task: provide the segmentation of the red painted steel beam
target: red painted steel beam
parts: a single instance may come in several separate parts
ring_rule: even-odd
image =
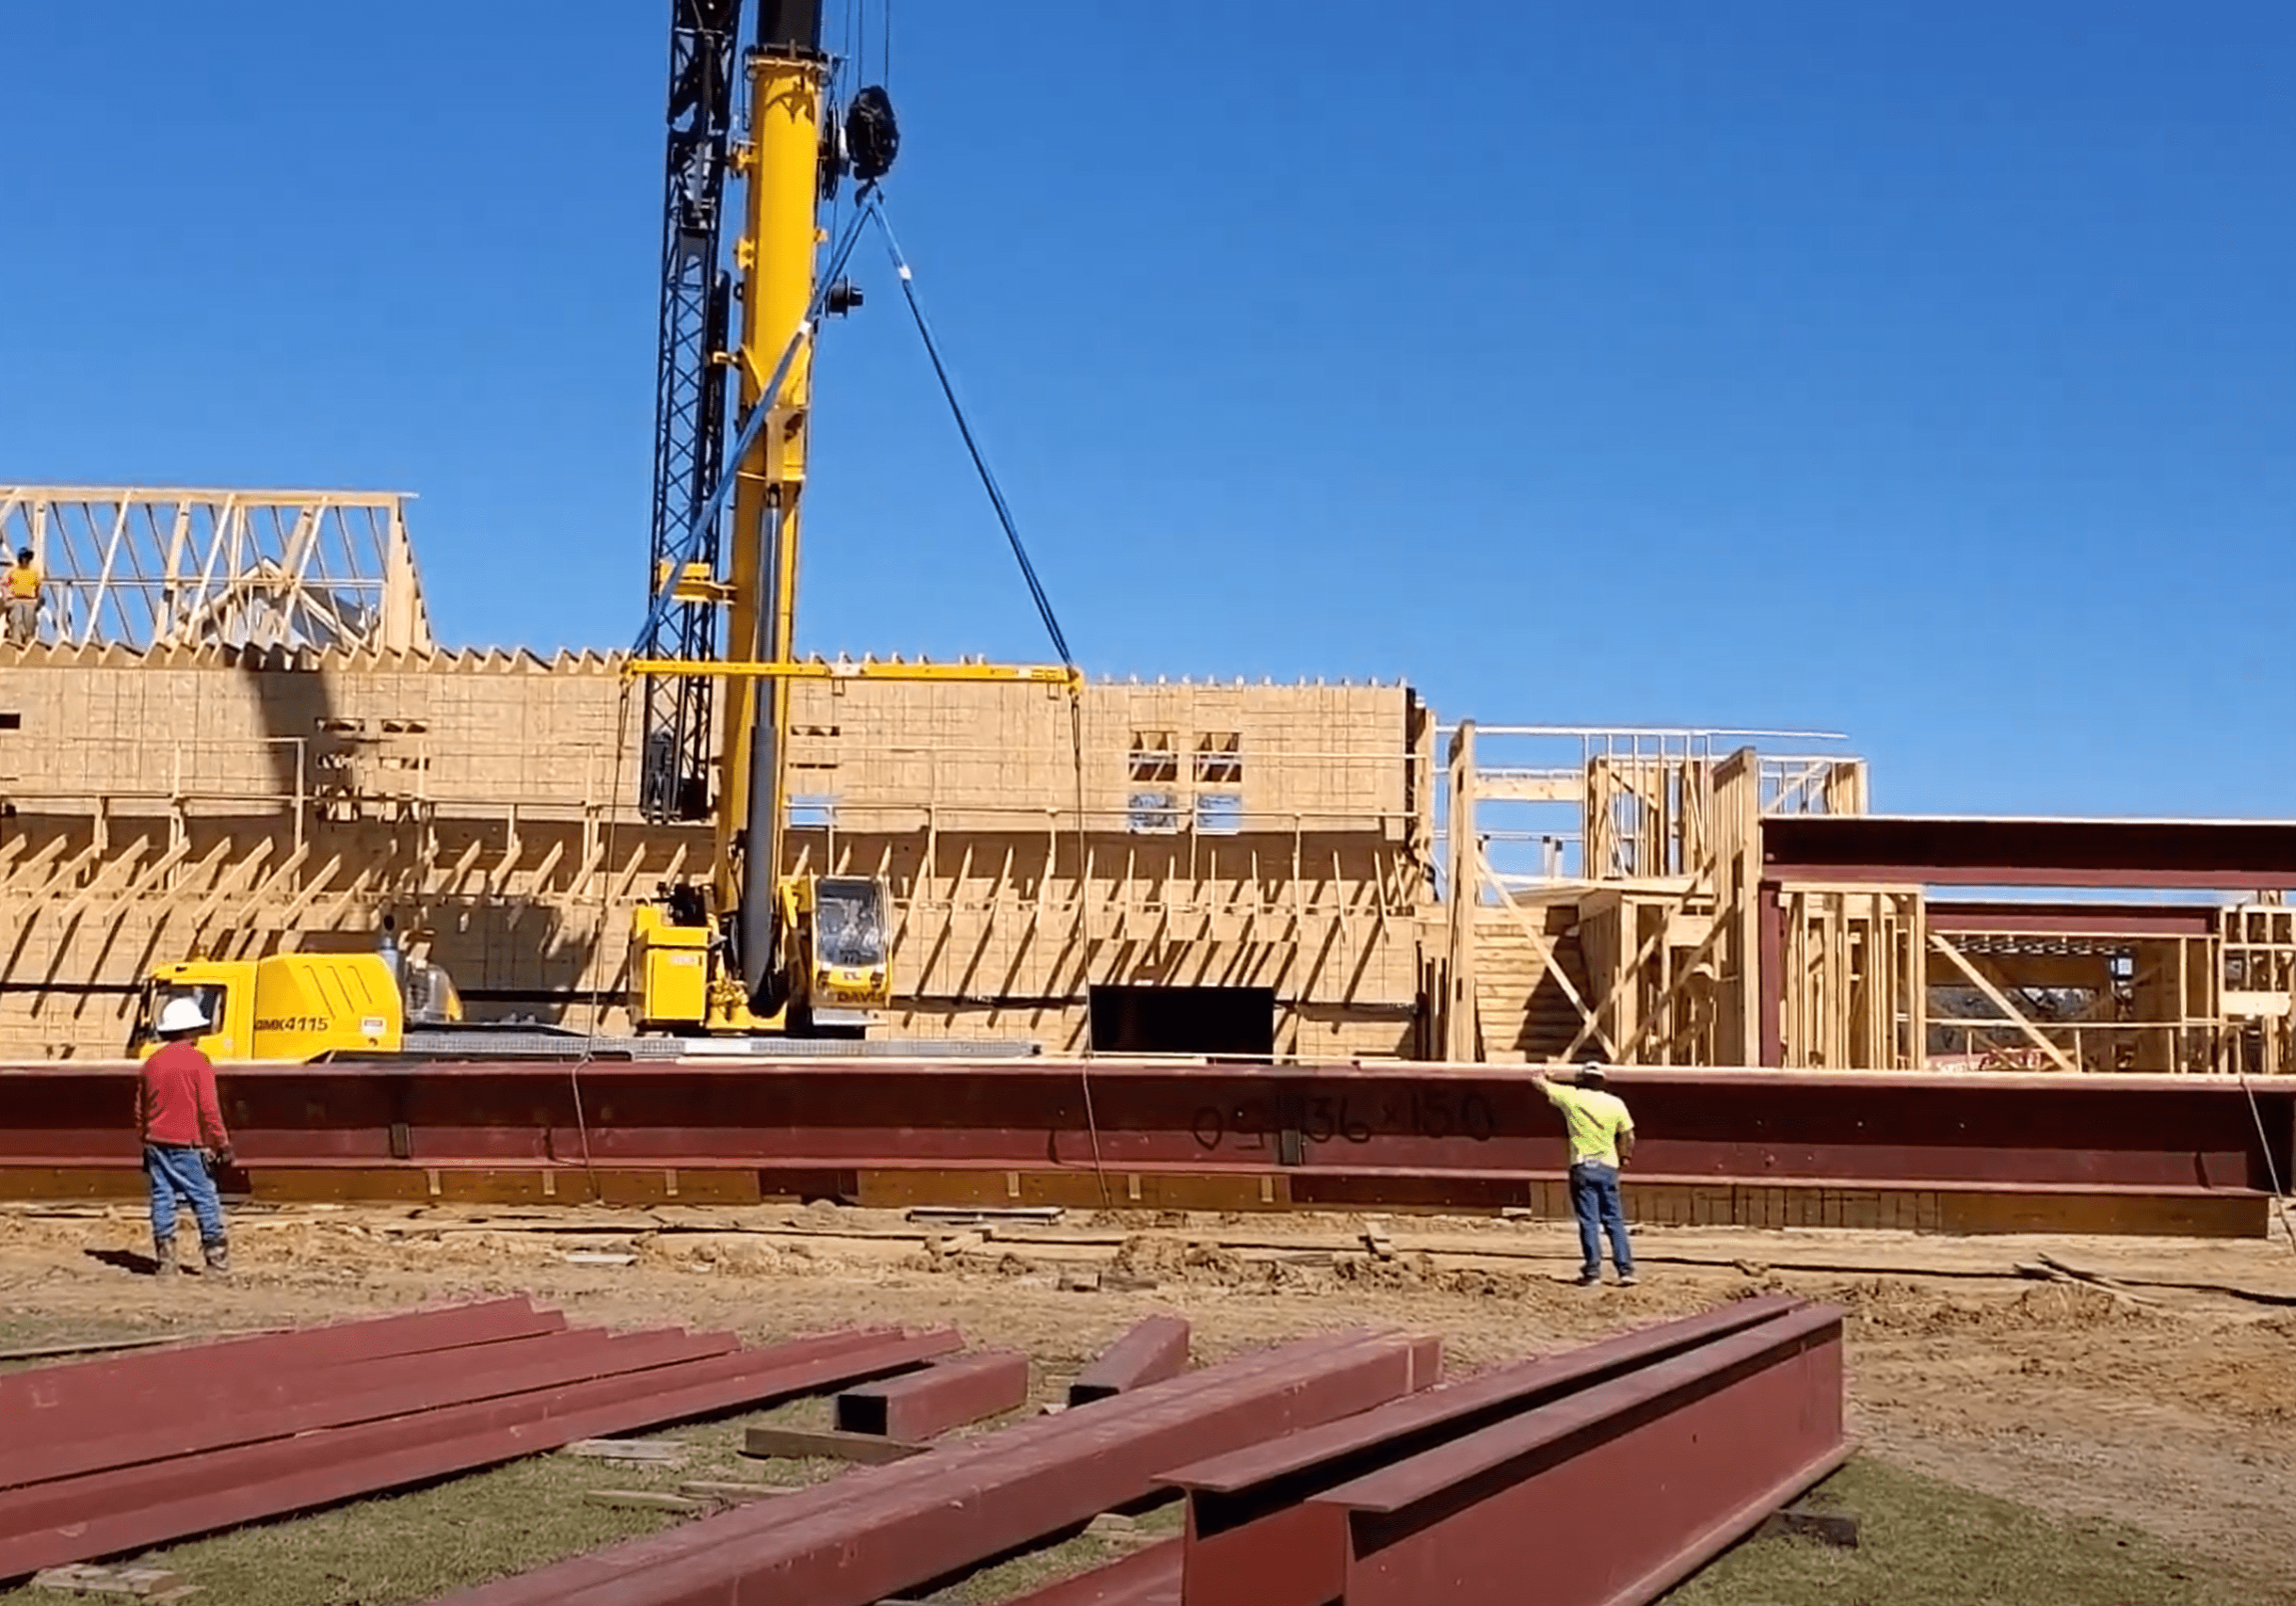
[[[1174,1316],[1151,1316],[1137,1324],[1079,1374],[1068,1389],[1068,1404],[1073,1407],[1119,1394],[1180,1374],[1186,1368],[1190,1351],[1191,1331],[1187,1321]]]
[[[1107,1172],[1357,1180],[1514,1180],[1560,1176],[1565,1153],[1559,1117],[1517,1067],[1419,1065],[1321,1066],[968,1064],[960,1070],[908,1062],[831,1065],[780,1062],[747,1066],[588,1066],[581,1077],[594,1164],[633,1168],[1069,1170],[1088,1177],[1098,1157]],[[1870,1187],[2064,1187],[2097,1193],[2261,1192],[2269,1168],[2244,1091],[2235,1079],[2110,1076],[1997,1079],[1920,1073],[1762,1074],[1650,1068],[1618,1073],[1641,1131],[1636,1175],[1664,1180]],[[227,1072],[224,1097],[243,1153],[253,1167],[572,1167],[581,1140],[564,1066],[501,1065],[417,1068],[331,1066]],[[69,1075],[0,1073],[0,1166],[110,1163],[79,1144],[89,1111],[116,1111],[127,1072],[81,1068]],[[2256,1085],[2280,1173],[2288,1176],[2296,1085]],[[407,1121],[412,1159],[393,1158],[393,1122]],[[1087,1121],[1082,1087],[1089,1074],[1095,1120]]]
[[[1653,1601],[1845,1460],[1841,1310],[1816,1306],[1618,1378],[1309,1498],[1303,1506],[1322,1518],[1323,1532],[1292,1542],[1325,1546],[1344,1559],[1341,1597],[1350,1606],[1515,1606],[1531,1577],[1545,1606],[1639,1606]]]
[[[614,1336],[602,1328],[573,1328],[477,1345],[327,1366],[287,1366],[275,1372],[262,1366],[259,1354],[230,1368],[183,1373],[130,1389],[50,1425],[45,1437],[88,1442],[165,1432],[189,1443],[205,1433],[235,1431],[235,1421],[299,1405],[323,1405],[403,1384],[435,1384],[443,1377],[483,1374],[531,1364],[538,1359],[602,1352]],[[5,1444],[0,1444],[0,1487],[24,1480],[14,1475],[25,1463]]]
[[[1305,1341],[1150,1386],[1083,1411],[1030,1421],[882,1468],[858,1469],[826,1485],[448,1598],[447,1606],[728,1606],[763,1600],[802,1600],[809,1606],[864,1606],[1082,1524],[1092,1517],[1148,1497],[1162,1469],[1348,1415],[1427,1385],[1439,1371],[1439,1341],[1350,1333]]]
[[[1005,1603],[1009,1606],[1181,1606],[1183,1542],[1176,1538],[1158,1542],[1122,1559],[1049,1585]]]
[[[1790,1317],[1807,1307],[1791,1296],[1768,1295],[1498,1369],[1331,1424],[1171,1472],[1163,1480],[1187,1495],[1188,1606],[1320,1606],[1341,1596],[1345,1581],[1342,1550],[1327,1542],[1328,1514],[1306,1503],[1312,1496],[1530,1414],[1549,1405]]]
[[[1764,880],[2016,887],[2176,888],[2213,891],[2296,889],[2296,823],[2276,822],[1998,819],[1945,817],[1800,815],[1765,818],[1760,831]]]
[[[617,1337],[592,1328],[490,1347],[444,1365],[436,1356],[409,1357],[324,1375],[316,1389],[297,1386],[310,1380],[290,1378],[280,1387],[278,1403],[229,1403],[195,1416],[171,1416],[112,1433],[0,1446],[0,1487],[35,1484],[421,1412],[712,1358],[734,1352],[739,1341],[731,1333],[693,1334],[672,1329]]]
[[[0,1580],[18,1578],[44,1567],[98,1559],[517,1459],[587,1437],[618,1434],[765,1405],[907,1369],[958,1347],[958,1334],[943,1329],[907,1338],[866,1332],[822,1335],[778,1346],[226,1450],[39,1486],[0,1498]]]
[[[1017,1409],[1027,1403],[1029,1389],[1029,1357],[1016,1351],[992,1351],[955,1357],[903,1375],[864,1384],[840,1393],[834,1401],[834,1424],[839,1431],[884,1436],[907,1443],[921,1443],[954,1428]]]
[[[0,1433],[35,1435],[85,1429],[66,1426],[94,1417],[104,1421],[134,1420],[169,1399],[186,1397],[185,1377],[198,1377],[202,1388],[239,1375],[286,1376],[308,1371],[541,1336],[567,1328],[562,1312],[536,1309],[522,1296],[175,1346],[122,1358],[37,1366],[0,1380]]]
[[[2001,901],[1950,901],[1927,899],[1923,915],[1930,929],[1947,935],[2067,936],[2102,939],[2122,938],[2145,940],[2209,937],[2217,931],[2222,907],[2211,904],[2108,904]]]

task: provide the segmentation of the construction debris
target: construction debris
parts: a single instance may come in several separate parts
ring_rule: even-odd
[[[141,1566],[110,1567],[84,1565],[75,1565],[43,1570],[30,1580],[33,1588],[87,1598],[123,1598],[163,1602],[185,1600],[199,1593],[201,1587],[185,1583],[178,1574],[167,1569]]]
[[[689,1449],[682,1441],[672,1439],[625,1439],[602,1438],[582,1440],[563,1447],[561,1453],[576,1458],[594,1459],[625,1466],[650,1465],[674,1466],[682,1462]]]

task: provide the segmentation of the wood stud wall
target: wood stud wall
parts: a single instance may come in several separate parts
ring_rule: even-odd
[[[486,1013],[543,1017],[621,1029],[628,907],[661,881],[708,871],[707,829],[644,827],[619,800],[634,792],[620,674],[607,657],[489,653],[303,657],[223,651],[40,649],[0,654],[0,1055],[117,1053],[137,977],[166,957],[366,943],[387,907]],[[1390,1055],[1411,1050],[1421,1007],[1428,730],[1424,712],[1402,686],[1091,685],[1077,722],[1065,695],[1034,687],[801,682],[794,708],[792,863],[886,874],[897,899],[895,1028],[922,1035],[1037,1036],[1054,1050],[1080,1046],[1090,982],[1250,983],[1276,989],[1280,1052]],[[1135,733],[1174,732],[1180,807],[1167,829],[1141,829],[1131,770]]]

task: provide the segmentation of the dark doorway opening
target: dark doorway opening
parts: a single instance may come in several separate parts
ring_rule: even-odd
[[[1155,1053],[1272,1057],[1275,1051],[1275,996],[1273,988],[1250,987],[1093,986],[1089,993],[1092,1047],[1096,1052]]]

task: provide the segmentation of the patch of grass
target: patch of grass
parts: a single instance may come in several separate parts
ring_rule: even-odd
[[[2266,1606],[2254,1586],[2176,1555],[2137,1530],[2102,1522],[2064,1520],[1869,1458],[1859,1458],[1819,1488],[1816,1503],[1854,1513],[1860,1519],[1860,1545],[1850,1550],[1794,1537],[1747,1541],[1664,1598],[1667,1606],[1990,1606],[2005,1601],[2039,1606]]]

